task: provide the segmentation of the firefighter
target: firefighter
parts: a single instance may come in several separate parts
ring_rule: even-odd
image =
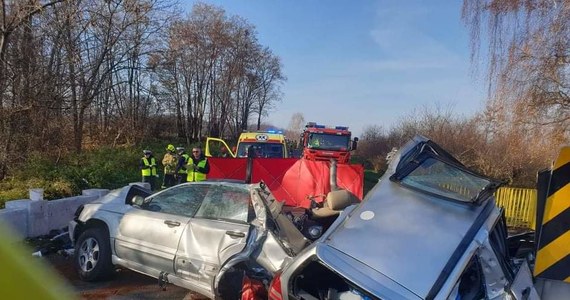
[[[161,188],[165,188],[173,186],[176,184],[175,173],[176,168],[178,161],[176,154],[176,150],[173,144],[169,144],[166,149],[166,152],[162,160],[162,164],[164,168],[164,174],[163,183]]]
[[[178,147],[176,148],[177,154],[177,163],[174,175],[176,180],[176,184],[179,184],[186,181],[187,176],[187,172],[186,165],[187,165],[190,158],[190,156],[185,152],[185,148],[183,147]]]
[[[148,182],[150,185],[152,191],[154,191],[156,187],[155,185],[156,177],[158,177],[157,170],[157,166],[156,161],[152,153],[152,151],[148,150],[143,150],[144,155],[141,159],[140,164],[141,173],[142,177],[142,182]]]
[[[311,137],[310,144],[309,143],[310,147],[311,148],[316,148],[320,147],[320,141],[318,137],[316,136],[311,135],[310,139]]]
[[[203,155],[200,147],[194,147],[192,150],[192,155],[188,161],[187,167],[187,181],[191,182],[194,181],[203,181],[207,179],[207,175],[210,171],[210,167],[207,158]]]

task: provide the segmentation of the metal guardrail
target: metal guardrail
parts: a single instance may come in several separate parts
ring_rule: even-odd
[[[504,208],[508,227],[515,228],[519,228],[536,229],[536,213],[537,189],[502,187],[501,187],[495,192],[496,206]]]
[[[536,213],[537,189],[505,187],[501,187],[495,192],[496,206],[505,208],[505,214],[507,221],[507,226],[511,228],[523,229],[531,229],[535,230],[536,226]],[[441,187],[460,194],[469,196],[469,191],[466,187],[450,184],[442,184]]]

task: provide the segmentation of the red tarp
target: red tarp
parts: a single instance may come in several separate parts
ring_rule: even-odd
[[[290,158],[279,159],[271,158],[256,158],[253,163],[252,182],[264,181],[278,200],[285,201],[286,205],[308,207],[310,203],[309,196],[317,196],[316,201],[321,201],[324,195],[330,191],[329,172],[331,163],[320,161],[310,161],[302,159]],[[207,177],[213,179],[227,178],[244,180],[247,162],[246,158],[213,158],[208,158],[210,165],[210,172]],[[353,165],[337,164],[337,184],[339,188],[347,189],[356,195],[360,200],[363,196],[363,167],[359,165]]]

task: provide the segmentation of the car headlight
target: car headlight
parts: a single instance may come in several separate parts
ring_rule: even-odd
[[[323,227],[321,226],[311,226],[308,231],[309,236],[313,239],[317,239],[318,238],[322,235]]]

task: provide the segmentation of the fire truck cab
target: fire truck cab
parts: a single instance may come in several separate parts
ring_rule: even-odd
[[[351,139],[351,133],[346,126],[327,126],[315,123],[316,122],[308,122],[301,136],[301,144],[303,148],[303,157],[308,160],[319,161],[327,161],[333,159],[342,164],[348,164],[350,161],[350,151],[355,150],[357,146],[358,138]]]

